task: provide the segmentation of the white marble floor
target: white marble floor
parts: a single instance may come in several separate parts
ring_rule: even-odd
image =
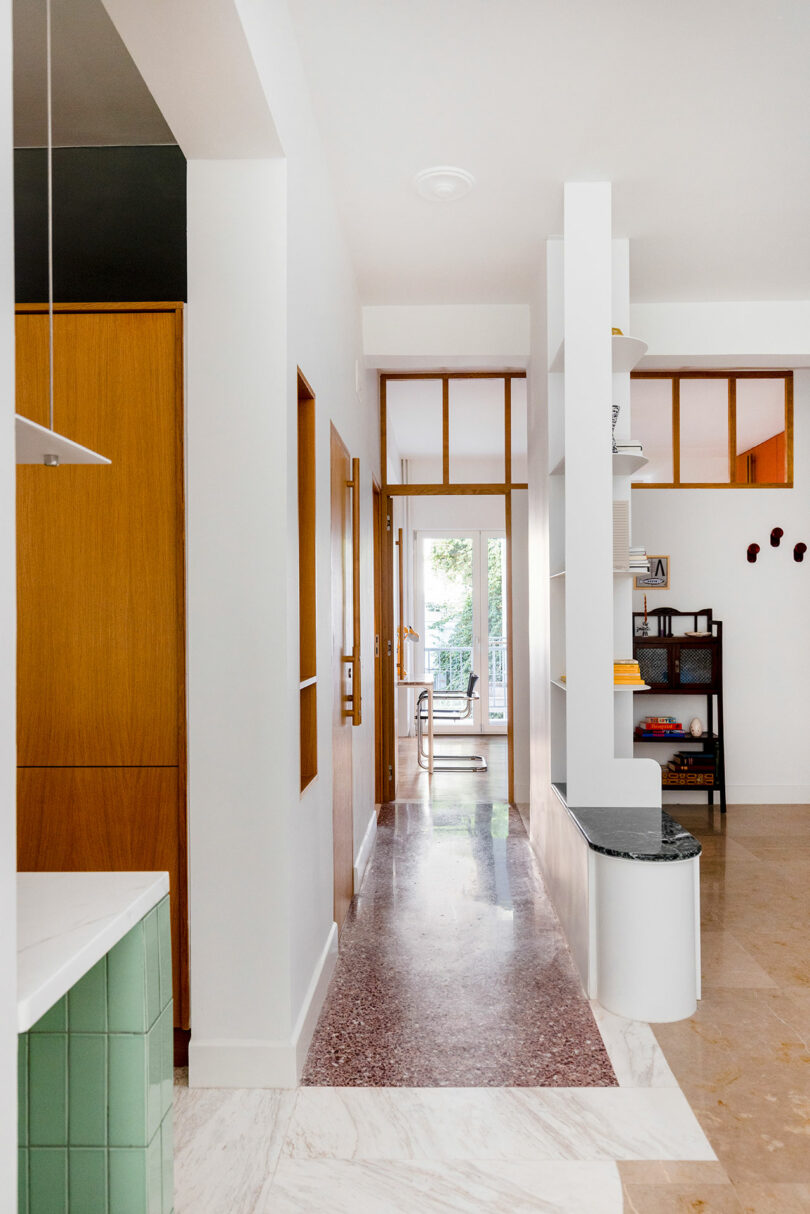
[[[300,1211],[321,1214],[397,1214],[401,1211],[512,1214],[547,1211],[569,1214],[619,1214],[623,1207],[618,1161],[665,1160],[711,1161],[716,1158],[647,1025],[623,1021],[594,1006],[595,1014],[620,1084],[618,1088],[555,1089],[551,1088],[304,1088],[293,1091],[175,1089],[175,1130],[176,1214],[285,1214]]]

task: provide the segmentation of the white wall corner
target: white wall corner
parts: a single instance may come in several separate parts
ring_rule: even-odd
[[[354,881],[353,890],[355,895],[359,894],[376,841],[377,827],[376,805],[372,810],[363,838],[354,861]]]
[[[189,1083],[193,1088],[294,1088],[298,1086],[315,1029],[336,964],[338,952],[338,925],[333,922],[329,929],[324,947],[315,966],[303,1004],[289,1040],[269,1040],[255,1039],[235,1040],[221,1039],[199,1040],[192,1036],[189,1048]]]

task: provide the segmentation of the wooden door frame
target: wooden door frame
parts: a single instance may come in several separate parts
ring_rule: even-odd
[[[433,496],[495,495],[504,497],[506,545],[507,682],[507,784],[507,798],[511,804],[515,799],[514,752],[514,716],[513,655],[514,639],[512,513],[512,490],[529,488],[527,482],[512,482],[511,385],[513,379],[526,379],[526,371],[499,371],[381,373],[379,378],[380,454],[384,495],[388,521],[387,542],[384,546],[383,584],[390,601],[385,619],[386,635],[393,642],[393,559],[392,506],[394,497]],[[442,482],[434,484],[389,484],[387,480],[387,414],[386,387],[389,380],[423,380],[428,379],[442,381]],[[456,379],[502,379],[504,383],[504,481],[500,483],[471,482],[455,483],[449,480],[449,382]],[[394,773],[390,799],[395,796],[396,744],[394,714],[394,660],[393,656],[383,670],[384,687],[389,693],[390,703],[383,703],[384,736],[391,740],[393,759],[391,769]]]
[[[350,491],[352,462],[350,453],[334,423],[330,421],[330,598],[332,613],[330,632],[332,650],[330,659],[332,754],[333,896],[333,913],[339,932],[342,928],[353,892],[354,834],[353,759],[352,731],[343,672],[345,662],[353,662],[347,642],[347,630],[352,621],[352,606],[347,602],[346,584],[347,568],[345,551],[341,551],[340,577],[342,601],[342,632],[337,669],[335,663],[335,621],[334,617],[336,568],[334,558],[336,485],[339,492],[344,494],[341,545],[345,544],[347,520],[353,544],[354,538],[351,511],[344,498]],[[346,820],[340,817],[341,803],[335,796],[338,753],[336,730],[338,717],[348,732],[348,826],[349,845],[346,852]],[[349,568],[352,576],[357,576],[357,555],[353,549]],[[335,480],[336,463],[345,464],[345,472]],[[336,701],[335,674],[339,673],[340,686]],[[348,671],[353,674],[353,664]],[[343,862],[348,859],[348,868]]]
[[[395,800],[396,790],[395,674],[394,582],[393,500],[380,486],[380,625],[380,661],[379,665],[381,682],[380,697],[381,726],[380,733],[380,760],[381,766],[380,803]]]

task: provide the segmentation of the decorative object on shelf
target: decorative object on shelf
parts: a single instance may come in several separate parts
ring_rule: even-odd
[[[624,336],[622,329],[617,327],[612,327],[612,336]]]
[[[638,659],[643,680],[653,693],[706,697],[707,731],[694,732],[701,723],[696,717],[690,722],[689,735],[683,739],[691,745],[700,745],[701,749],[694,757],[698,763],[682,761],[662,772],[662,786],[697,786],[706,791],[709,805],[713,805],[715,792],[719,793],[721,813],[726,811],[726,799],[722,659],[722,622],[713,618],[711,608],[686,612],[664,606],[649,611],[649,621],[657,625],[656,635],[634,636],[634,655]],[[687,635],[678,629],[677,635],[673,635],[673,621],[679,625],[687,620],[691,622],[694,634],[702,630],[709,635]],[[664,739],[636,729],[635,742],[659,744]],[[632,612],[634,633],[644,613]],[[681,752],[674,759],[679,759],[689,752]],[[715,735],[715,710],[717,731]]]
[[[634,659],[620,659],[614,661],[614,686],[624,686],[645,687],[646,685],[641,675],[638,661]]]
[[[690,722],[689,727],[689,731],[692,736],[698,738],[702,737],[704,730],[702,722],[698,717],[694,717]]]
[[[649,563],[649,572],[635,577],[635,589],[670,589],[670,559],[668,555],[648,555],[647,559]]]
[[[807,545],[802,542],[795,544],[793,552],[794,560],[798,563],[802,562],[804,558],[804,555],[807,549]]]
[[[614,403],[612,406],[612,454],[618,454],[618,449],[615,436],[615,430],[621,407],[620,405]]]
[[[747,561],[750,563],[756,563],[757,557],[761,547],[755,543],[751,543],[747,549]]]
[[[783,529],[779,527],[772,528],[770,535],[770,545],[775,548],[779,547],[782,536],[783,537],[784,533]]]
[[[643,620],[635,631],[636,635],[646,637],[649,633],[647,601],[647,597],[645,593],[644,597]]]

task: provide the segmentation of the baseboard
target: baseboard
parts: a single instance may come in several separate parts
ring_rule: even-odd
[[[374,846],[376,840],[377,824],[376,806],[371,815],[364,836],[357,853],[354,863],[354,883],[353,890],[354,894],[359,893]]]
[[[810,804],[810,785],[738,785],[728,784],[726,791],[728,804],[747,804],[764,806],[790,804]],[[664,793],[664,805],[693,805],[706,804],[706,790],[671,789]],[[719,794],[715,794],[715,805],[719,805]]]
[[[324,947],[316,965],[297,1021],[289,1040],[236,1040],[222,1039],[200,1040],[192,1036],[189,1048],[189,1083],[191,1087],[212,1088],[297,1088],[316,1025],[336,963],[338,938],[337,925],[333,921]]]

